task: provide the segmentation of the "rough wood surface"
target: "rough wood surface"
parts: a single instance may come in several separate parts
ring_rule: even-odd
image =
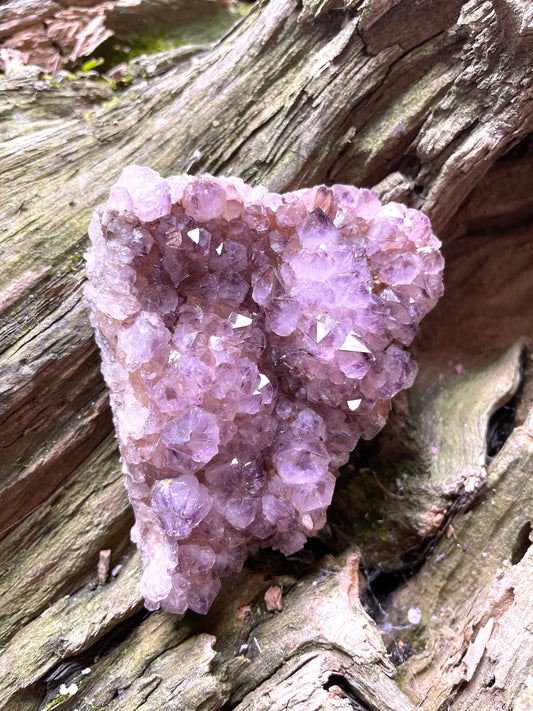
[[[531,542],[533,499],[531,479],[532,460],[533,410],[529,410],[526,419],[515,428],[499,454],[488,466],[488,482],[468,511],[454,520],[450,536],[442,538],[418,575],[397,591],[388,609],[387,625],[406,628],[406,611],[415,606],[422,614],[417,630],[410,629],[417,639],[417,651],[404,665],[404,689],[408,690],[414,701],[431,709],[442,708],[446,702],[450,709],[532,708],[531,676],[533,603],[531,592],[533,565]]]
[[[0,245],[0,708],[12,710],[73,709],[389,709],[530,708],[531,564],[531,374],[520,355],[532,337],[533,199],[527,178],[533,174],[531,57],[533,50],[533,17],[527,0],[480,0],[418,3],[414,0],[304,0],[263,0],[217,42],[138,59],[119,88],[95,75],[50,80],[31,67],[0,78],[0,174]],[[123,487],[99,360],[81,297],[88,218],[124,165],[136,161],[168,174],[185,170],[235,174],[277,190],[333,181],[365,185],[427,211],[445,244],[447,293],[414,344],[421,367],[417,388],[396,402],[388,428],[374,443],[360,448],[342,476],[327,530],[313,546],[319,559],[310,566],[266,553],[225,584],[213,611],[205,618],[144,613],[136,588],[140,563],[127,538],[132,518]],[[490,415],[514,394],[515,429]],[[111,548],[109,581],[97,584],[99,552]],[[282,589],[282,611],[268,611],[264,596],[273,585]],[[360,606],[361,595],[378,620],[378,627]],[[495,426],[500,434],[486,459]],[[394,670],[379,633],[399,668]]]

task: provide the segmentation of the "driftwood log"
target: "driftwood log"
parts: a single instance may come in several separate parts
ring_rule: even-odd
[[[302,0],[259,1],[217,41],[137,58],[119,86],[94,74],[50,77],[32,65],[0,77],[0,246],[0,708],[9,710],[247,710],[272,709],[405,711],[459,709],[524,711],[533,708],[533,376],[528,350],[533,332],[533,107],[532,100],[533,14],[529,0]],[[345,182],[375,188],[381,195],[425,210],[445,245],[447,293],[414,342],[421,373],[412,391],[395,399],[389,425],[375,441],[360,445],[341,477],[325,531],[310,547],[316,560],[288,560],[267,551],[227,582],[208,616],[145,613],[137,590],[140,562],[128,539],[132,518],[123,486],[107,397],[81,291],[88,220],[124,164],[145,163],[165,174],[186,171],[236,175],[279,191],[317,183]],[[145,2],[148,28],[165,2]],[[131,27],[131,3],[121,3]],[[195,9],[193,1],[168,4]],[[11,9],[32,3],[10,2]]]

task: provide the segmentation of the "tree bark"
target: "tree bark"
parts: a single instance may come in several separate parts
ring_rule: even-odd
[[[0,214],[0,566],[0,708],[13,709],[254,709],[527,709],[533,706],[531,675],[533,600],[531,445],[533,388],[527,350],[533,332],[532,276],[533,156],[530,58],[533,50],[533,13],[527,0],[418,1],[414,0],[267,0],[256,3],[233,28],[213,44],[180,48],[134,60],[119,88],[92,75],[50,80],[35,66],[1,77]],[[125,164],[144,163],[166,174],[185,171],[235,175],[278,191],[319,183],[345,182],[375,188],[381,196],[425,210],[445,245],[447,292],[413,344],[421,373],[409,395],[396,398],[387,428],[373,443],[361,445],[340,478],[327,529],[313,546],[319,560],[310,566],[266,552],[227,582],[208,616],[144,613],[137,589],[141,563],[128,541],[132,517],[123,487],[107,397],[81,291],[88,220]],[[282,611],[268,610],[264,594],[274,585],[282,590]],[[111,549],[110,573],[96,578],[100,550]]]

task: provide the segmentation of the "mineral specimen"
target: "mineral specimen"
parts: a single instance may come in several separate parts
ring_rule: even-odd
[[[324,525],[339,467],[345,463],[359,438],[372,438],[385,423],[391,397],[413,382],[417,367],[403,347],[411,342],[419,322],[441,296],[443,261],[427,216],[398,204],[381,205],[374,192],[344,185],[321,186],[280,195],[246,185],[240,179],[182,175],[165,179],[148,167],[125,167],[105,206],[96,210],[89,230],[92,246],[87,253],[87,296],[109,388],[129,496],[137,518],[132,534],[144,562],[142,589],[147,607],[182,613],[188,608],[205,614],[220,588],[220,578],[240,569],[248,554],[268,545],[290,555]]]

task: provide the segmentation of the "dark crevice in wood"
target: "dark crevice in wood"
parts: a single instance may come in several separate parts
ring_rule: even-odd
[[[510,399],[494,412],[490,418],[487,429],[487,435],[486,439],[487,445],[486,451],[487,461],[491,461],[502,448],[515,427],[517,410],[522,398],[524,388],[526,367],[527,367],[528,355],[526,348],[522,351],[520,371],[520,382],[515,394]]]
[[[362,701],[356,691],[350,683],[343,675],[337,674],[331,674],[323,686],[324,689],[330,691],[332,696],[344,698],[348,700],[353,711],[374,711],[374,708],[370,707]]]
[[[516,411],[519,400],[518,393],[501,407],[491,416],[488,427],[487,440],[487,457],[489,461],[499,452],[507,440],[514,428]]]
[[[470,233],[466,235],[466,239],[472,234],[479,236],[499,238],[503,230],[522,230],[526,232],[533,231],[533,199],[531,205],[525,206],[523,209],[517,210],[511,215],[504,215],[492,216],[486,220],[481,219],[473,223],[465,223],[468,227]]]
[[[498,157],[484,178],[480,181],[458,213],[458,222],[462,223],[468,234],[491,235],[498,236],[501,232],[519,228],[527,230],[533,228],[533,194],[530,188],[533,178],[533,134],[515,143],[512,148]]]
[[[526,554],[531,545],[531,540],[532,526],[530,521],[527,521],[521,528],[518,534],[516,542],[511,555],[511,563],[514,565],[518,564]]]
[[[398,638],[400,639],[393,639],[387,646],[387,653],[389,658],[396,668],[408,660],[416,651],[415,647],[408,641]]]
[[[426,561],[430,558],[438,544],[448,533],[453,520],[460,512],[464,513],[477,503],[479,499],[477,492],[473,494],[462,491],[452,501],[436,534],[423,539],[419,545],[408,550],[402,556],[402,563],[400,567],[394,570],[385,570],[377,568],[362,568],[364,573],[367,583],[361,599],[365,608],[370,616],[379,624],[383,623],[387,617],[387,603],[395,591],[418,573]]]
[[[58,688],[60,684],[69,684],[76,675],[84,668],[88,668],[108,655],[125,641],[133,633],[151,613],[143,609],[125,620],[119,623],[90,647],[77,655],[63,659],[43,678],[47,694]]]
[[[390,595],[410,578],[414,572],[409,570],[386,571],[363,569],[367,582],[366,587],[361,599],[364,606],[369,615],[376,621],[381,621],[386,617],[385,604]]]
[[[520,140],[505,153],[497,159],[497,162],[503,163],[519,161],[526,157],[533,145],[533,138],[531,135],[521,140]]]
[[[323,36],[328,36],[333,37],[339,33],[349,15],[343,9],[332,9],[320,15],[312,21],[312,26],[323,30]]]

